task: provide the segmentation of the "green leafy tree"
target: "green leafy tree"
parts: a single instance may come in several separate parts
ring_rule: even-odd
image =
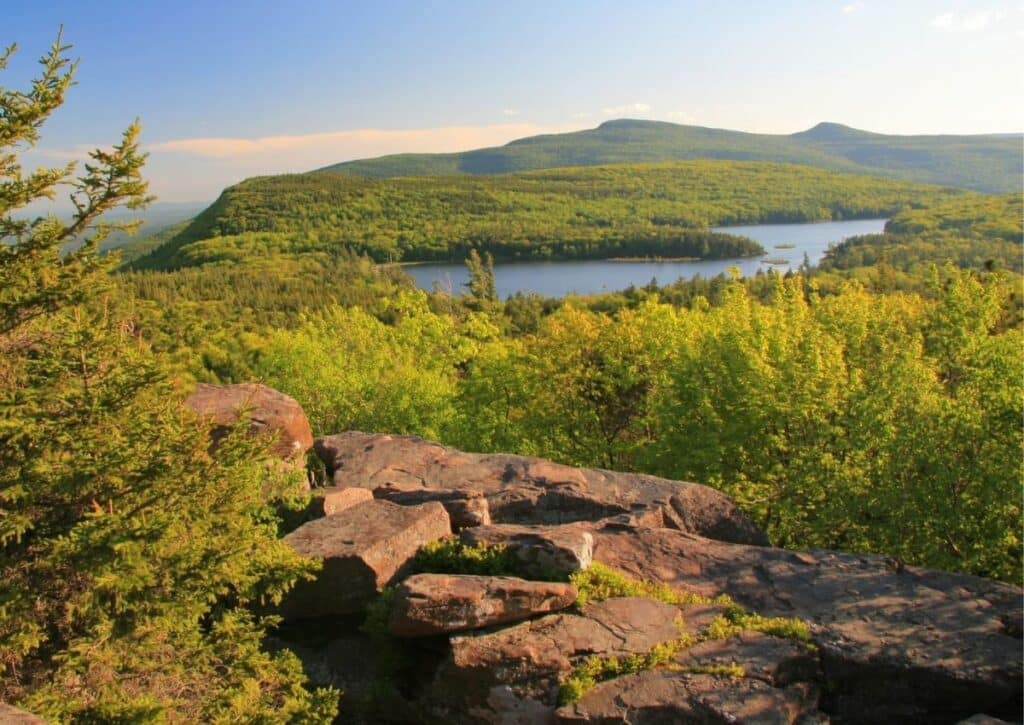
[[[26,92],[0,88],[0,540],[0,701],[16,702],[54,721],[179,722],[330,721],[337,695],[330,691],[307,692],[298,660],[288,652],[272,655],[260,649],[264,631],[275,620],[254,615],[248,605],[277,599],[300,577],[311,575],[316,566],[296,556],[277,536],[278,520],[260,492],[266,485],[283,491],[289,482],[279,467],[268,466],[264,444],[246,438],[240,428],[210,454],[208,426],[183,409],[160,364],[106,295],[110,261],[97,255],[97,244],[117,226],[103,222],[102,214],[120,205],[138,209],[149,201],[138,144],[139,124],[132,124],[114,149],[94,151],[78,179],[73,165],[24,173],[18,153],[37,143],[43,122],[63,101],[76,69],[59,37],[41,61],[42,71]],[[71,186],[74,211],[69,222],[52,215],[25,218],[16,214],[32,202],[54,197],[59,185]],[[0,58],[0,71],[14,51],[13,45]],[[71,241],[80,245],[75,252],[60,253]]]

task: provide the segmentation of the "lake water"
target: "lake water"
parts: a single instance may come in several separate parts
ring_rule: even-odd
[[[721,274],[730,266],[737,266],[743,276],[752,276],[759,270],[777,269],[782,273],[800,266],[806,253],[812,264],[816,264],[830,245],[847,237],[882,232],[886,219],[861,220],[797,224],[782,224],[718,227],[714,230],[750,237],[759,242],[767,252],[761,257],[685,262],[615,262],[603,260],[585,260],[502,263],[495,264],[495,278],[498,294],[503,299],[518,291],[538,293],[546,297],[560,297],[570,293],[593,294],[621,290],[631,285],[641,287],[655,278],[663,285],[681,278],[690,279],[697,275],[708,278]],[[412,277],[419,288],[429,290],[436,284],[457,294],[464,290],[469,277],[463,264],[424,264],[407,266],[403,270]],[[768,264],[768,260],[785,260],[785,264]],[[794,245],[788,249],[775,248],[780,245]]]

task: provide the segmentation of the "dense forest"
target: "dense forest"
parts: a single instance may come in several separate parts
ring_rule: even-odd
[[[331,174],[258,178],[241,183],[127,271],[99,248],[114,228],[104,215],[121,204],[138,209],[150,202],[135,124],[112,150],[94,152],[79,180],[65,167],[26,172],[17,160],[70,88],[73,69],[59,40],[43,61],[43,76],[25,92],[0,90],[0,532],[0,701],[17,703],[58,722],[330,722],[338,693],[307,689],[298,659],[286,649],[269,653],[263,637],[278,622],[265,609],[317,568],[280,541],[284,517],[306,504],[295,474],[268,464],[267,450],[236,429],[210,449],[210,429],[178,404],[195,381],[263,381],[299,400],[318,434],[355,429],[417,434],[469,450],[512,452],[707,483],[732,495],[780,545],[883,553],[897,561],[1020,582],[1024,334],[1020,318],[1021,200],[773,164],[705,161],[550,170],[503,176],[374,180]],[[819,270],[686,281],[587,298],[496,297],[488,256],[624,254],[692,241],[704,256],[753,251],[743,239],[701,231],[719,223],[809,220],[894,214],[885,234],[851,239],[831,251]],[[474,280],[463,295],[426,294],[381,259],[447,258],[468,252]],[[75,218],[23,220],[15,214],[60,185],[73,185]]]
[[[594,129],[522,138],[502,146],[455,153],[400,154],[345,162],[325,167],[325,171],[373,177],[467,174],[500,174],[544,168],[699,159],[719,159],[792,163],[836,171],[955,186],[986,192],[1005,193],[1019,189],[1023,172],[1020,134],[905,136],[871,133],[835,123],[821,123],[805,131],[787,135],[750,133],[656,121],[621,119],[606,122]]]
[[[293,254],[343,247],[380,261],[463,260],[471,248],[490,253],[498,260],[638,256],[726,258],[762,253],[760,246],[744,237],[708,231],[709,226],[751,223],[815,221],[888,216],[906,207],[922,207],[966,192],[786,165],[716,161],[670,163],[545,170],[512,175],[414,178],[375,180],[337,174],[288,175],[250,179],[224,191],[220,198],[168,242],[133,262],[134,269],[175,268],[285,253]]]
[[[890,553],[910,562],[1010,579],[1020,573],[1019,541],[1014,531],[1020,466],[1005,464],[1019,459],[1022,361],[1019,197],[957,196],[928,207],[899,212],[883,235],[855,238],[832,249],[821,267],[797,274],[691,280],[587,298],[549,299],[520,294],[505,301],[496,300],[486,263],[475,257],[472,286],[460,297],[414,291],[398,270],[349,254],[328,259],[324,254],[203,266],[171,272],[129,272],[118,277],[148,338],[194,378],[225,381],[262,379],[302,401],[319,433],[356,429],[415,433],[471,450],[531,453],[575,464],[635,470],[712,483],[741,500],[780,544]],[[888,262],[849,250],[881,246]],[[328,270],[303,285],[301,273]]]

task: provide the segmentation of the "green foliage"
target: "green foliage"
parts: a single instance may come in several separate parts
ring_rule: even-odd
[[[228,189],[177,236],[151,254],[132,263],[135,268],[172,268],[347,248],[381,262],[463,260],[474,250],[491,253],[497,260],[633,257],[733,258],[764,252],[753,240],[707,230],[712,225],[769,222],[789,222],[889,216],[907,206],[931,204],[962,192],[788,165],[721,161],[688,162],[558,169],[487,177],[414,177],[377,180],[334,174],[289,175],[252,178]]]
[[[806,622],[795,618],[771,617],[748,613],[737,607],[732,607],[726,613],[715,618],[704,633],[704,639],[726,639],[744,631],[754,631],[780,638],[791,639],[809,644],[812,640]]]
[[[328,722],[334,714],[336,692],[306,692],[299,662],[289,652],[270,656],[259,648],[265,628],[275,621],[253,618],[246,605],[276,601],[297,579],[311,576],[316,567],[277,539],[277,518],[260,490],[287,488],[262,445],[243,436],[244,422],[210,454],[208,426],[183,409],[160,364],[106,292],[111,261],[98,257],[97,246],[118,224],[104,222],[102,214],[121,204],[136,209],[149,201],[140,172],[144,159],[137,146],[138,126],[134,123],[111,151],[94,151],[82,177],[72,181],[73,165],[23,174],[16,157],[19,144],[33,144],[45,119],[62,102],[73,72],[60,39],[42,60],[43,72],[27,93],[0,90],[0,392],[0,701],[18,702],[50,720],[210,722],[279,721]],[[50,215],[26,220],[14,214],[31,202],[52,195],[55,184],[71,184],[76,212],[69,222]]]
[[[518,576],[520,572],[518,559],[505,546],[484,544],[474,545],[467,545],[457,538],[448,538],[425,544],[417,553],[413,563],[413,568],[416,572],[429,573],[464,574],[491,576]]]
[[[1024,227],[1024,198],[1019,193],[1003,196],[954,198],[923,209],[906,209],[895,216],[886,224],[886,233],[849,238],[832,247],[826,254],[820,265],[822,273],[854,276],[873,288],[883,292],[898,290],[924,290],[930,266],[950,261],[960,268],[980,270],[1010,270],[1019,276],[1024,270]]]
[[[915,181],[953,185],[989,192],[1019,191],[1022,172],[1020,135],[956,136],[894,136],[861,131],[833,123],[822,123],[807,131],[786,136],[748,133],[660,122],[624,119],[603,123],[597,129],[524,138],[502,146],[457,153],[433,154],[402,154],[345,162],[322,170],[372,177],[466,174],[500,174],[531,169],[708,158],[782,162]]]
[[[577,590],[576,606],[581,607],[592,601],[599,601],[615,597],[644,597],[675,605],[709,604],[732,605],[731,600],[725,595],[711,598],[658,583],[636,580],[619,571],[598,562],[593,562],[588,569],[571,575],[570,580]]]
[[[672,667],[673,660],[680,651],[689,647],[694,643],[693,639],[683,635],[679,639],[655,645],[648,653],[642,655],[636,654],[621,658],[613,656],[607,657],[591,657],[586,659],[571,672],[560,684],[559,695],[559,704],[564,705],[576,702],[599,682],[659,667],[670,667],[675,671],[689,668]],[[742,669],[733,667],[728,668],[703,666],[700,671],[721,676],[742,677],[744,673]]]

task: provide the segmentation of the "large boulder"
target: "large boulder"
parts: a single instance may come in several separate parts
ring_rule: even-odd
[[[709,487],[645,475],[566,466],[544,460],[513,455],[465,453],[414,437],[349,432],[317,439],[314,447],[338,486],[442,489],[482,492],[488,501],[491,519],[497,523],[548,524],[597,520],[616,515],[654,516],[664,525],[719,540],[766,546],[769,540],[729,498]]]
[[[299,555],[323,560],[323,567],[314,581],[300,582],[287,596],[281,606],[281,614],[289,620],[360,612],[384,587],[393,583],[402,575],[421,546],[450,534],[450,522],[445,508],[436,502],[406,507],[379,500],[372,500],[304,524],[283,538]]]
[[[299,459],[313,444],[312,431],[308,420],[300,405],[292,398],[262,384],[245,384],[223,385],[199,384],[191,395],[183,403],[202,417],[212,420],[216,425],[213,432],[215,440],[223,436],[229,427],[237,423],[242,413],[248,416],[250,433],[271,438],[274,442],[272,448],[273,453],[282,458]]]
[[[518,569],[528,576],[545,579],[563,577],[588,568],[592,560],[593,550],[593,536],[589,531],[575,525],[549,526],[493,525],[466,529],[460,535],[461,542],[470,545],[504,546],[518,559]]]
[[[537,582],[510,577],[434,574],[419,574],[407,578],[397,587],[392,604],[389,626],[390,631],[397,636],[425,636],[480,628],[522,620],[537,615],[565,609],[575,603],[576,591],[572,585],[563,583]]]
[[[880,556],[863,556],[823,551],[803,552],[730,544],[668,529],[593,526],[595,559],[640,578],[659,581],[709,595],[726,593],[745,606],[764,615],[797,617],[807,621],[820,652],[822,673],[827,685],[821,708],[843,722],[953,721],[979,713],[1020,716],[1022,682],[1021,589],[976,577],[914,568]]]

